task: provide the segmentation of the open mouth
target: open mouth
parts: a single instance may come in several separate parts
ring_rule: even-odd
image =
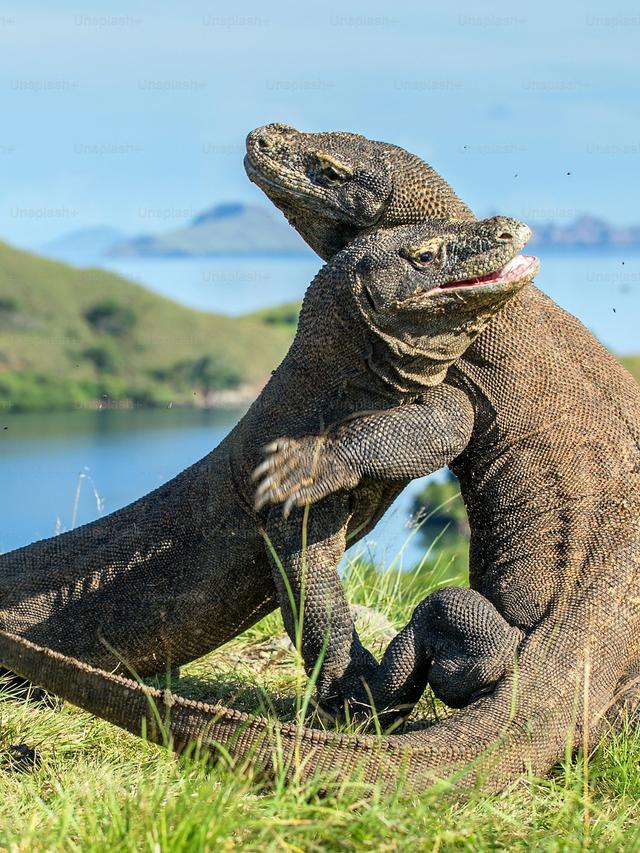
[[[537,264],[537,260],[536,256],[518,255],[504,266],[495,271],[485,275],[465,280],[450,282],[439,286],[435,289],[456,289],[499,284],[500,285],[505,284],[522,279],[532,271]]]

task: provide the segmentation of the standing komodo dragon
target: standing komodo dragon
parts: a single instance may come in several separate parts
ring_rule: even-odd
[[[164,672],[203,655],[237,635],[279,605],[278,594],[262,540],[256,545],[256,517],[244,477],[260,459],[256,454],[261,441],[277,438],[286,427],[282,417],[296,417],[296,401],[301,389],[292,388],[266,410],[262,431],[246,453],[235,430],[217,449],[156,490],[112,514],[64,534],[0,555],[0,628],[96,666],[112,669],[122,661],[140,675]],[[453,219],[473,218],[446,182],[415,157],[413,190],[408,182],[394,206],[396,222],[413,221],[410,212],[412,205],[426,216]],[[349,620],[350,627],[341,626],[351,638],[354,656],[370,666],[372,658],[361,649],[346,608],[335,615],[336,620]],[[353,206],[362,212],[377,204],[366,181],[354,192]],[[374,187],[379,185],[381,198],[386,201],[391,172],[388,164],[383,179],[373,179]],[[319,428],[316,414],[309,429]],[[348,228],[352,237],[358,226]]]
[[[334,423],[359,413],[374,425],[373,439],[395,435],[396,463],[391,472],[388,458],[370,456],[367,471],[356,472],[358,483],[321,501],[309,514],[307,555],[302,554],[301,511],[284,520],[280,509],[270,510],[264,524],[297,592],[305,559],[310,568],[306,578],[305,615],[313,623],[303,637],[304,659],[317,659],[325,639],[316,633],[318,611],[325,625],[328,604],[340,625],[347,610],[336,570],[349,531],[369,529],[407,480],[450,463],[473,444],[474,414],[468,389],[443,382],[443,376],[500,308],[504,312],[537,271],[537,260],[517,254],[530,235],[529,228],[502,216],[482,222],[425,224],[380,230],[354,241],[319,273],[306,295],[296,338],[287,357],[244,419],[215,453],[218,466],[212,470],[213,487],[225,488],[224,503],[237,519],[224,533],[236,532],[248,565],[264,558],[251,503],[250,475],[258,459],[259,447],[275,437],[276,428],[294,435],[307,435],[321,413]],[[411,705],[429,678],[451,704],[464,704],[505,676],[493,696],[478,699],[474,707],[425,731],[382,738],[347,736],[284,725],[279,732],[285,763],[301,758],[294,769],[303,776],[362,767],[366,779],[391,785],[406,771],[411,785],[421,789],[435,778],[468,769],[467,783],[478,774],[484,749],[501,738],[500,752],[490,756],[490,782],[495,788],[531,761],[540,770],[554,761],[566,733],[576,679],[572,667],[563,663],[566,679],[561,689],[538,670],[569,638],[534,630],[521,652],[528,666],[517,695],[512,690],[514,653],[525,633],[508,625],[480,594],[465,590],[447,590],[428,598],[379,665],[366,660],[370,682],[388,703]],[[232,754],[269,765],[273,758],[267,722],[217,706],[203,706],[93,668],[10,634],[0,633],[0,661],[31,680],[125,728],[139,733],[143,719],[151,737],[163,741],[147,699],[170,708],[169,732],[178,748],[196,739],[213,749],[220,743]],[[348,668],[353,662],[352,629],[346,634],[328,632],[325,666]],[[559,714],[547,710],[549,686],[567,699]],[[228,465],[235,463],[237,494],[228,489]],[[291,389],[297,389],[296,408],[286,404]],[[533,726],[534,745],[530,747],[526,729]],[[512,719],[513,696],[521,696]],[[436,249],[442,263],[432,263]]]
[[[631,378],[574,318],[562,311],[534,288],[528,288],[479,338],[460,363],[450,370],[446,381],[468,391],[475,416],[474,441],[453,467],[460,476],[471,525],[471,584],[490,599],[509,622],[527,631],[553,611],[560,627],[561,601],[575,597],[577,586],[593,583],[599,560],[612,562],[620,544],[604,531],[621,523],[632,543],[638,537],[638,460],[640,393]],[[246,173],[282,211],[305,240],[326,260],[358,234],[404,222],[423,222],[439,210],[430,190],[439,176],[419,158],[395,146],[343,132],[304,134],[286,125],[276,124],[256,129],[247,137]],[[259,503],[284,500],[286,508],[319,498],[353,482],[354,473],[373,453],[387,459],[395,470],[389,443],[397,440],[390,431],[379,446],[365,418],[292,444],[280,443],[261,469],[266,476],[259,491]],[[622,655],[626,672],[619,688],[620,702],[637,708],[640,703],[640,622],[632,621],[632,642]],[[637,607],[638,569],[632,558],[622,559],[614,588],[629,591],[632,607]],[[469,220],[474,216],[464,204],[447,201],[450,218]],[[593,503],[591,522],[584,505],[588,497]],[[570,634],[571,609],[564,630]],[[384,704],[384,691],[376,698]]]

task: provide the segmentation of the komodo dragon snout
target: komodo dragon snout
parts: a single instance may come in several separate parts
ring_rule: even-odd
[[[348,216],[352,223],[362,228],[373,226],[392,191],[392,184],[386,159],[381,151],[372,147],[368,140],[353,133],[335,133],[303,134],[286,125],[272,124],[257,128],[248,135],[246,145],[245,169],[249,178],[270,196],[284,183],[291,191],[295,192],[309,210],[321,212],[322,216],[342,220]],[[368,144],[371,148],[368,157],[362,158],[362,146]]]

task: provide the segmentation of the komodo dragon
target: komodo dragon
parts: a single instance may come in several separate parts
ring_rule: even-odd
[[[368,529],[409,479],[453,461],[473,439],[473,409],[466,389],[441,382],[444,374],[499,309],[503,311],[537,272],[537,260],[516,254],[531,235],[527,227],[501,216],[483,222],[412,225],[374,232],[351,243],[318,274],[305,298],[297,334],[288,356],[243,421],[216,452],[219,489],[229,483],[225,457],[234,447],[234,461],[242,463],[235,483],[246,505],[226,487],[224,499],[231,513],[251,515],[250,475],[258,458],[258,449],[280,429],[304,436],[322,413],[334,422],[359,413],[376,420],[381,434],[393,429],[398,437],[398,466],[390,478],[386,460],[378,470],[373,456],[370,468],[351,489],[326,498],[309,512],[306,559],[302,553],[301,512],[285,522],[279,509],[270,511],[265,526],[294,582],[303,583],[303,560],[307,560],[305,611],[346,608],[335,570],[350,530]],[[559,726],[529,750],[525,727],[549,723],[543,693],[550,685],[545,676],[538,695],[524,679],[518,713],[511,721],[512,685],[500,686],[493,696],[478,699],[472,710],[422,731],[376,739],[283,726],[280,733],[285,762],[301,757],[294,772],[307,776],[341,767],[343,773],[362,765],[366,780],[392,784],[406,771],[416,789],[431,783],[434,778],[464,769],[501,735],[501,751],[491,759],[494,786],[532,759],[545,768],[555,756],[562,733]],[[438,592],[419,607],[399,643],[395,641],[380,665],[371,666],[372,684],[377,678],[395,702],[410,704],[439,666],[441,695],[462,705],[504,674],[513,676],[513,654],[523,634],[508,625],[481,595],[464,589]],[[168,729],[178,747],[197,739],[214,750],[219,742],[233,755],[269,765],[273,759],[268,723],[224,708],[190,702],[95,669],[5,632],[0,635],[0,660],[20,674],[113,722],[138,733],[143,719],[152,738],[162,740],[147,698],[171,707]],[[353,636],[329,633],[326,653],[332,664],[351,665]],[[530,661],[547,661],[549,635],[533,634],[523,652],[536,686],[541,677]],[[243,531],[238,519],[234,528],[254,562],[263,559],[254,516]],[[297,388],[297,410],[285,406],[284,394]],[[409,448],[404,441],[419,431],[420,442]],[[575,686],[566,667],[569,699]],[[442,264],[432,263],[436,244]],[[428,635],[435,618],[439,630]],[[313,661],[323,648],[312,649]],[[468,780],[478,773],[477,761]],[[570,701],[561,711],[571,713]]]
[[[638,446],[640,399],[637,384],[571,315],[566,314],[534,288],[528,288],[478,339],[458,365],[450,369],[447,381],[469,392],[475,414],[474,441],[456,463],[471,521],[471,584],[491,599],[508,622],[530,631],[547,611],[561,612],[553,602],[566,595],[570,601],[584,572],[590,580],[599,559],[611,561],[618,546],[594,524],[600,513],[612,515],[605,525],[628,524],[627,536],[638,534]],[[343,132],[305,134],[281,123],[255,129],[247,138],[246,173],[283,212],[305,240],[325,259],[348,243],[354,235],[405,221],[424,221],[434,214],[430,189],[437,185],[454,219],[474,218],[468,207],[456,202],[452,190],[421,159],[395,146]],[[374,431],[362,420],[324,432],[319,441],[311,435],[301,443],[274,445],[275,454],[260,470],[275,479],[263,481],[258,501],[285,500],[285,508],[319,497],[356,479],[354,474],[372,452],[396,467],[389,447],[375,443]],[[634,617],[631,643],[624,656],[619,702],[637,711],[640,704],[640,624]],[[631,605],[637,606],[638,563],[627,571],[620,565],[617,588],[632,588]],[[592,523],[583,505],[589,494],[594,502]],[[583,395],[572,416],[572,398]],[[296,490],[300,475],[310,483]],[[395,441],[391,430],[384,441]],[[386,700],[382,691],[377,704]]]
[[[217,449],[163,486],[120,510],[77,529],[0,555],[0,627],[87,663],[111,669],[123,661],[140,675],[164,672],[198,657],[236,636],[279,604],[272,572],[267,569],[262,545],[254,558],[255,515],[253,511],[253,494],[244,493],[243,477],[260,458],[241,455],[236,432]],[[390,193],[392,161],[385,162],[383,177],[364,178],[352,201],[360,224],[369,224],[379,205],[393,203],[394,216],[386,216],[386,224],[412,220],[411,206],[420,212],[417,219],[438,216],[452,220],[473,217],[444,181],[419,159],[406,154],[404,165],[407,171],[415,170],[415,180]],[[285,427],[276,423],[293,404],[297,389],[269,409],[263,435],[255,440],[276,438]],[[354,657],[371,666],[374,660],[362,649],[351,626]],[[239,495],[240,511],[228,496]],[[347,610],[338,612],[334,618],[347,618]],[[224,559],[220,556],[220,541],[224,542]],[[238,533],[249,525],[251,534]],[[385,146],[401,156],[401,149]],[[349,226],[350,235],[360,226]],[[335,252],[320,252],[328,257]]]

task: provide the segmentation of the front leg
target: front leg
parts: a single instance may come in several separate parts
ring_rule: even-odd
[[[400,481],[407,481],[429,474],[448,464],[464,450],[470,438],[474,420],[472,406],[465,393],[456,388],[444,384],[428,391],[418,402],[395,408],[352,417],[340,422],[323,434],[279,439],[265,448],[266,458],[253,474],[256,481],[256,507],[284,502],[284,517],[294,508],[317,502],[333,492],[353,489],[364,477]]]
[[[377,666],[376,660],[362,645],[355,629],[349,606],[337,569],[346,547],[346,532],[349,519],[348,494],[334,496],[307,514],[298,509],[287,519],[273,509],[269,514],[265,534],[272,561],[274,578],[285,627],[293,643],[301,652],[307,674],[311,675],[318,661],[320,665],[316,686],[321,704],[331,714],[337,714],[345,703],[361,702],[366,693],[364,683]]]

